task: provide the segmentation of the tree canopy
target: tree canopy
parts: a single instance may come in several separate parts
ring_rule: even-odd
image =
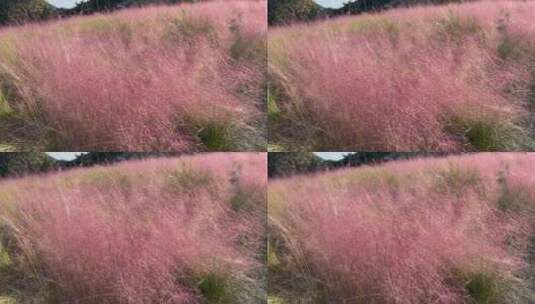
[[[31,173],[45,172],[55,167],[55,160],[44,153],[34,152],[29,153],[0,153],[0,177],[13,176]]]
[[[53,7],[44,0],[0,0],[0,25],[13,24],[21,24],[26,22],[47,19],[53,14]]]
[[[67,11],[68,14],[89,14],[97,12],[113,10],[128,7],[137,6],[141,6],[153,4],[176,4],[186,2],[196,2],[200,0],[88,0],[80,2],[73,8]]]
[[[317,170],[321,165],[322,159],[311,152],[304,153],[280,152],[274,153],[268,153],[268,174],[270,177],[277,176],[284,176],[293,174],[301,172],[309,172]]]
[[[321,7],[312,0],[268,0],[268,21],[270,25],[277,24],[283,24],[290,23],[296,21],[305,21],[310,20],[316,18],[321,8]]]

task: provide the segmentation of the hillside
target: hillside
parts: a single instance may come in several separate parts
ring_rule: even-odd
[[[533,107],[535,92],[535,36],[532,24],[535,3],[531,1],[480,1],[471,3],[391,9],[382,13],[343,17],[330,20],[276,27],[270,30],[268,45],[269,57],[269,86],[268,107],[270,126],[270,143],[273,150],[296,151],[502,151],[534,149]]]
[[[344,169],[333,172],[271,180],[268,186],[269,239],[268,258],[270,303],[443,303],[468,304],[533,303],[535,296],[534,284],[535,180],[533,176],[535,155],[523,153],[480,153],[456,156],[394,161],[383,165]]]
[[[267,178],[265,154],[234,153],[230,154],[203,154],[176,158],[129,161],[116,165],[71,170],[67,172],[0,181],[0,303],[265,303],[265,198]]]
[[[0,150],[77,151],[173,151],[184,152],[214,150],[265,150],[266,140],[265,96],[266,46],[267,23],[265,2],[240,0],[126,9],[111,14],[76,17],[43,24],[29,24],[18,27],[0,29]]]

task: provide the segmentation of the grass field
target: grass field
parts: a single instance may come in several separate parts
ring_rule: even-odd
[[[230,303],[264,303],[266,295],[265,276],[266,243],[265,238],[267,173],[265,154],[232,153],[228,154],[209,154],[125,162],[111,166],[102,166],[0,181],[0,303]]]
[[[531,1],[479,1],[470,3],[394,9],[381,13],[346,17],[311,23],[271,28],[268,40],[269,66],[269,84],[268,107],[270,126],[270,143],[277,150],[343,151],[502,151],[534,149],[533,113],[535,98],[535,28],[533,23],[535,3]]]
[[[130,9],[111,14],[72,18],[46,23],[36,23],[18,27],[0,29],[0,144],[13,146],[16,151],[205,151],[209,150],[260,151],[266,148],[265,90],[267,63],[266,36],[267,30],[266,1],[237,1],[211,1],[202,3]]]
[[[268,187],[269,241],[268,245],[269,303],[468,303],[533,303],[535,296],[534,286],[535,180],[533,175],[535,155],[522,153],[481,153],[446,157],[396,161],[385,164],[270,180]]]

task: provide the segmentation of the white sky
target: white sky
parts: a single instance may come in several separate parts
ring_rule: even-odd
[[[81,0],[45,0],[48,2],[53,5],[57,7],[70,8],[74,7],[77,2],[84,2]],[[338,8],[342,6],[344,2],[348,2],[350,0],[313,0],[316,2],[321,5],[325,7]]]
[[[348,152],[314,152],[315,154],[324,159],[329,160],[338,160],[342,159],[344,155],[348,154]]]
[[[349,2],[349,0],[313,0],[317,3],[324,7],[337,8],[341,7],[345,2]]]
[[[84,153],[86,152],[47,152],[45,153],[52,157],[59,160],[64,160],[69,161],[75,159],[77,155]]]
[[[64,8],[70,8],[74,7],[77,2],[84,2],[81,0],[45,0],[48,2],[53,5],[57,7]]]
[[[46,152],[48,155],[56,159],[69,161],[75,159],[77,155],[81,154],[86,152]],[[324,159],[329,160],[338,160],[342,159],[344,155],[348,154],[348,152],[314,152],[315,154]]]

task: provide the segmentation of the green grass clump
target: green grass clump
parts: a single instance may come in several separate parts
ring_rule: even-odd
[[[357,19],[351,23],[349,30],[357,34],[363,34],[372,36],[376,36],[382,34],[386,34],[392,44],[396,44],[396,43],[400,38],[400,34],[401,32],[399,23],[393,19],[385,17],[372,17],[368,18],[361,18]]]
[[[20,303],[17,299],[12,297],[6,296],[0,296],[0,304],[16,304]]]
[[[198,284],[198,287],[204,297],[211,303],[215,303],[222,304],[231,303],[231,296],[228,291],[228,284],[226,278],[218,274],[214,273],[209,273],[200,280]]]
[[[484,34],[482,26],[476,18],[472,16],[461,16],[450,11],[445,17],[438,19],[435,23],[435,36],[442,41],[447,42],[453,42],[461,45],[466,36],[474,36],[484,39]]]
[[[513,290],[511,289],[513,282],[497,270],[475,267],[477,268],[463,269],[455,269],[452,274],[453,274],[451,283],[455,285],[460,284],[459,287],[462,287],[466,292],[470,299],[469,303],[476,304],[504,304],[508,303],[509,296]]]
[[[0,274],[4,268],[5,269],[10,266],[11,266],[12,262],[9,254],[6,249],[5,250],[1,244],[0,245]]]
[[[466,167],[461,167],[460,165],[451,163],[446,168],[441,168],[434,172],[434,182],[438,193],[445,194],[453,194],[460,195],[469,189],[477,189],[477,187],[481,185],[482,180],[479,172],[476,168]]]
[[[507,180],[507,168],[506,168],[499,171],[497,181],[500,189],[500,193],[497,204],[499,209],[503,211],[516,211],[525,209],[532,210],[535,206],[533,203],[533,199],[529,193],[529,189],[522,187],[516,187],[512,188],[509,184]]]
[[[267,105],[268,117],[269,121],[276,121],[280,116],[281,112],[277,104],[277,94],[272,90],[268,89],[267,96]]]
[[[226,151],[231,150],[234,145],[231,138],[229,127],[216,122],[208,122],[201,124],[198,128],[197,135],[199,139],[206,148],[211,151]]]
[[[192,194],[196,191],[203,188],[208,188],[214,181],[214,179],[210,172],[196,169],[184,165],[179,168],[175,170],[170,174],[166,180],[166,189],[173,193],[181,193]]]
[[[13,112],[12,108],[11,107],[8,102],[7,98],[1,89],[0,90],[0,120],[3,118],[10,116]]]
[[[254,199],[252,196],[251,192],[250,192],[246,190],[240,189],[231,197],[230,202],[231,205],[234,210],[253,210],[256,204],[254,203]]]
[[[175,43],[185,44],[189,46],[194,46],[197,40],[204,37],[214,45],[218,44],[218,38],[216,30],[214,26],[210,20],[205,18],[194,18],[185,14],[183,16],[173,19],[167,27],[164,34],[164,41]]]
[[[240,17],[232,19],[230,23],[229,29],[233,36],[233,41],[230,47],[230,54],[233,59],[238,60],[257,60],[262,61],[267,58],[267,50],[265,42],[263,38],[248,37],[244,36],[241,29],[241,19]]]
[[[267,247],[267,266],[269,271],[271,272],[275,272],[280,270],[282,266],[282,263],[279,257],[276,249],[272,244],[272,242],[268,240]]]
[[[269,295],[271,296],[268,296],[268,304],[283,304],[285,303],[283,299],[281,297],[273,295]]]
[[[467,276],[465,286],[470,296],[474,301],[476,303],[486,304],[497,303],[499,302],[499,295],[500,293],[498,288],[497,281],[495,276],[491,274],[482,272],[472,273]]]
[[[461,136],[467,144],[468,150],[483,151],[496,151],[515,150],[529,142],[523,132],[521,128],[510,122],[500,123],[504,118],[496,118],[492,117],[486,117],[472,118],[459,116],[451,118],[447,126],[447,131],[455,136]]]

